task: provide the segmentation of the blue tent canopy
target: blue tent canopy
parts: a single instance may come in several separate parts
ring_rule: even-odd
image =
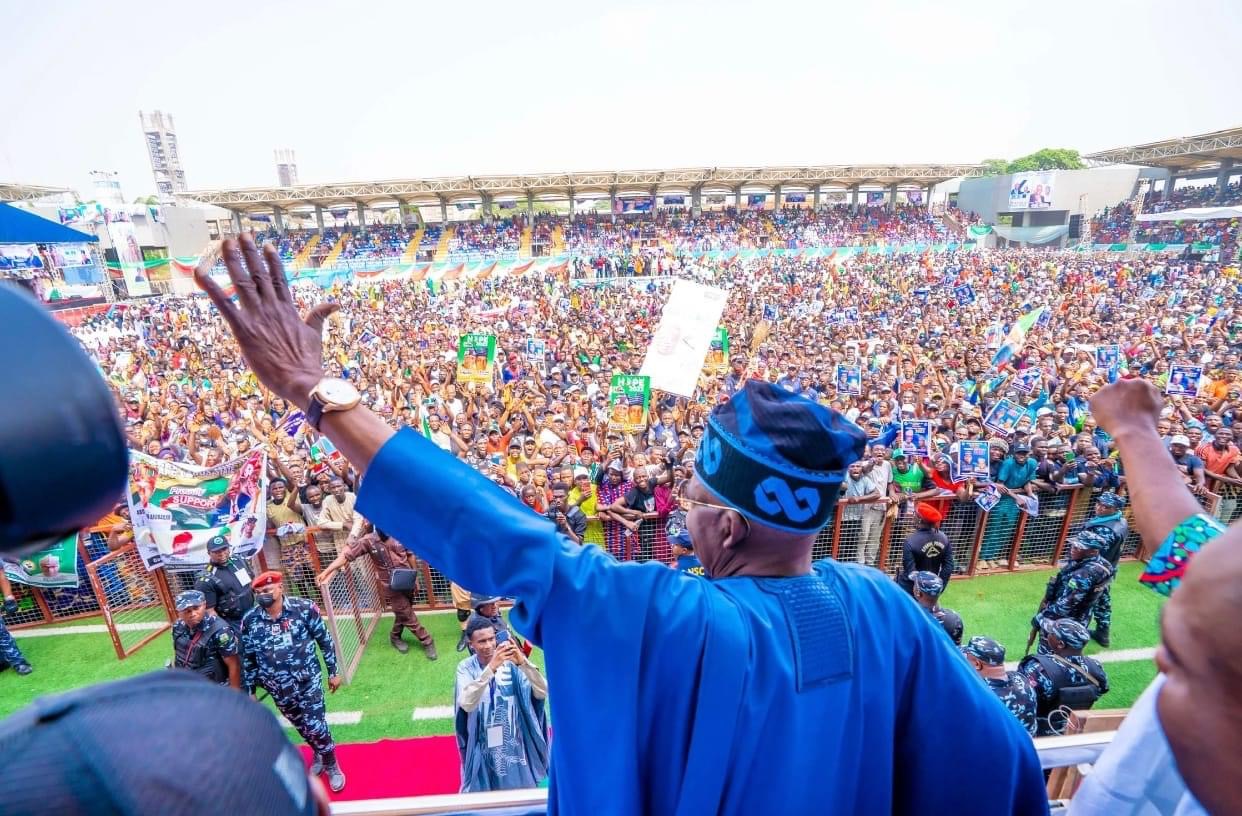
[[[89,243],[98,242],[98,237],[75,230],[22,209],[0,202],[0,244]]]

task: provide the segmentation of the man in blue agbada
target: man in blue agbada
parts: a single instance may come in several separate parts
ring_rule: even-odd
[[[225,241],[222,254],[239,300],[235,306],[201,266],[195,277],[227,319],[251,368],[274,392],[298,405],[364,475],[358,510],[402,541],[418,541],[418,554],[462,586],[516,598],[512,622],[544,649],[556,719],[548,811],[589,814],[898,813],[1038,814],[1048,811],[1042,776],[1031,740],[923,612],[880,571],[828,561],[811,564],[811,542],[832,514],[845,468],[863,452],[864,433],[839,414],[764,383],[750,382],[710,417],[684,498],[690,503],[687,523],[709,581],[653,564],[616,563],[598,548],[574,545],[485,478],[409,429],[397,432],[363,406],[351,384],[323,377],[320,336],[334,303],[316,306],[303,324],[295,311],[277,252],[246,235]],[[952,763],[931,747],[953,745]]]

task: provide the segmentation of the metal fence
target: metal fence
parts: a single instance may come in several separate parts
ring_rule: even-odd
[[[162,571],[148,572],[132,542],[88,564],[87,573],[119,659],[124,659],[168,630],[174,619],[172,600]]]
[[[147,574],[131,546],[109,554],[105,534],[93,530],[79,536],[79,588],[37,590],[14,583],[18,612],[3,616],[7,627],[17,629],[103,614],[122,658],[159,634],[175,616],[171,600],[180,590],[192,588],[200,568],[167,569]],[[956,574],[975,575],[1052,566],[1062,559],[1067,538],[1079,531],[1091,515],[1099,491],[1073,485],[1057,492],[1039,493],[1039,513],[1034,516],[1004,504],[984,513],[974,502],[942,500],[947,509],[941,528],[952,543]],[[280,564],[268,564],[261,553],[249,562],[253,574],[272,567],[284,572],[286,592],[313,599],[322,608],[336,642],[346,680],[352,675],[384,609],[371,564],[365,557],[337,573],[324,593],[313,580],[325,565],[312,537],[299,551],[285,549]],[[864,563],[894,575],[902,569],[903,543],[918,525],[911,507],[890,508],[884,513],[857,505],[850,508],[838,506],[831,520],[815,539],[812,557]],[[411,598],[418,611],[452,608],[450,581],[436,569],[419,560],[420,581]],[[663,523],[646,523],[619,553],[625,560],[670,560]],[[1242,517],[1239,489],[1223,485],[1220,494],[1208,493],[1200,499],[1206,511],[1228,524]],[[1129,506],[1122,511],[1131,526],[1122,557],[1134,557],[1142,545]]]

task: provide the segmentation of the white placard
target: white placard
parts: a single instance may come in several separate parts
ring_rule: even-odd
[[[654,334],[640,373],[649,377],[651,388],[688,398],[692,397],[727,299],[726,290],[680,279],[675,282],[668,301],[664,308],[659,326]]]

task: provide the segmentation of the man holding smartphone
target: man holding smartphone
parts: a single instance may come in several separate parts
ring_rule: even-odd
[[[548,686],[543,674],[529,661],[506,630],[497,628],[491,619],[476,615],[467,622],[466,636],[474,654],[462,660],[457,667],[455,690],[456,734],[462,761],[462,793],[536,787],[548,775],[549,757],[546,705]]]

